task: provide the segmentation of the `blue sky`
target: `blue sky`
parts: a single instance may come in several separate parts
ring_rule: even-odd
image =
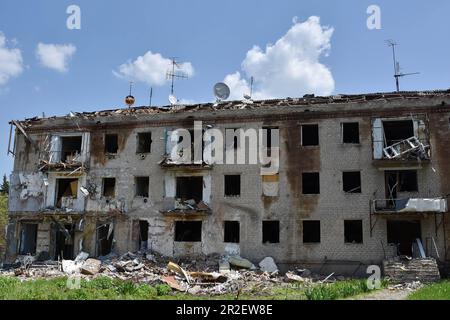
[[[128,92],[128,79],[112,74],[120,72],[120,66],[135,62],[137,58],[149,52],[161,55],[161,59],[175,56],[190,64],[194,70],[190,78],[176,83],[176,95],[185,101],[208,102],[212,100],[212,85],[239,70],[244,85],[253,71],[263,80],[265,67],[275,72],[284,62],[277,61],[276,47],[270,55],[266,49],[266,44],[274,44],[292,29],[295,21],[300,25],[313,16],[321,17],[319,24],[323,32],[332,28],[332,35],[325,37],[326,51],[309,64],[314,72],[319,66],[328,75],[328,81],[323,87],[320,82],[317,92],[344,93],[358,93],[394,90],[392,55],[383,40],[393,38],[400,44],[397,48],[398,59],[405,72],[420,71],[420,75],[401,79],[401,90],[445,89],[450,87],[449,30],[448,17],[450,2],[444,0],[428,1],[385,1],[375,0],[319,1],[217,0],[129,1],[86,0],[59,1],[47,0],[27,1],[23,0],[0,0],[0,31],[6,40],[4,49],[20,51],[22,69],[0,84],[0,175],[12,171],[12,158],[6,156],[9,128],[7,121],[43,115],[63,115],[69,112],[123,107],[123,98]],[[39,43],[47,45],[71,45],[74,49],[64,68],[52,67],[38,59],[36,52]],[[367,7],[373,3],[381,8],[381,30],[369,30],[366,25]],[[73,3],[81,8],[81,30],[66,29],[67,7]],[[148,105],[149,81],[135,81],[133,92],[138,105]],[[170,87],[166,84],[154,86],[153,104],[166,105]],[[266,63],[257,65],[245,57],[255,45],[261,48],[258,52],[265,54]],[[261,82],[261,93],[282,94],[278,87]],[[306,41],[295,44],[301,50],[308,49]],[[291,41],[302,40],[303,34]],[[306,93],[298,89],[298,97]],[[287,76],[285,86],[291,85]]]

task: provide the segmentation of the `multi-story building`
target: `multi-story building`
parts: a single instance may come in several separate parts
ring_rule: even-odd
[[[419,255],[424,253],[445,263],[450,257],[450,220],[447,216],[447,197],[450,193],[450,91],[365,94],[318,97],[308,95],[302,98],[259,101],[239,101],[165,107],[142,107],[70,114],[62,117],[36,118],[10,122],[16,137],[9,147],[15,158],[10,190],[7,259],[11,261],[19,255],[33,254],[45,258],[72,258],[81,250],[97,256],[148,248],[169,256],[221,253],[238,254],[255,262],[271,255],[280,266],[296,264],[317,268],[332,266],[334,271],[351,273],[359,271],[363,265],[376,264],[393,255]],[[279,129],[279,170],[275,174],[261,175],[261,164],[180,163],[171,159],[172,134],[176,128],[194,129],[194,121],[202,121],[203,128],[226,129]],[[228,150],[246,150],[240,138],[228,137],[224,143]],[[266,139],[265,147],[274,142]]]

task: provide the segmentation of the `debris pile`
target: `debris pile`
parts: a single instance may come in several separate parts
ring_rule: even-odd
[[[383,267],[385,276],[394,282],[399,283],[406,283],[419,281],[424,282],[430,282],[439,281],[441,277],[440,276],[439,269],[436,260],[432,258],[428,258],[424,259],[410,259],[412,260],[404,259],[403,260],[397,259],[383,260]]]

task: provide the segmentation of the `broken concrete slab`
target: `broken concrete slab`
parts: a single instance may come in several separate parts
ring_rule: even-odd
[[[229,262],[227,261],[220,261],[219,264],[219,273],[223,274],[227,274],[230,273],[230,269],[231,267]]]
[[[232,256],[230,257],[229,257],[228,261],[230,264],[232,266],[245,269],[250,269],[255,268],[255,267],[252,262],[239,256]]]
[[[271,257],[267,257],[263,259],[259,264],[260,269],[264,272],[275,273],[273,272],[278,272],[278,268],[273,258]]]
[[[70,274],[79,273],[81,265],[79,264],[76,263],[78,262],[71,260],[62,260],[62,271],[66,273],[66,274]]]
[[[89,257],[89,253],[84,252],[80,252],[75,259],[75,262],[81,262],[86,261]]]
[[[100,270],[101,266],[101,261],[96,259],[90,258],[88,258],[80,268],[80,272],[83,274],[89,275],[93,275],[97,274]]]

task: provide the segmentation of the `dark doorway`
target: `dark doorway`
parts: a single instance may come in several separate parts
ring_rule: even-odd
[[[62,197],[67,198],[72,197],[70,198],[76,199],[77,198],[78,186],[78,179],[68,179],[62,178],[64,179],[57,179],[57,189],[56,206],[57,208],[61,208],[63,203],[62,202]]]
[[[201,242],[202,221],[175,221],[175,242]]]
[[[59,258],[67,260],[72,260],[74,257],[74,224],[59,225],[61,224],[55,224],[54,227],[56,228],[55,245],[55,250],[54,259],[59,261]]]
[[[36,254],[37,238],[38,224],[37,224],[25,223],[27,224],[22,224],[21,228],[20,241],[20,247],[19,254],[22,255],[26,255],[30,254],[32,255]]]
[[[412,256],[412,245],[417,238],[421,239],[421,226],[419,220],[387,220],[387,242],[391,244],[396,244],[398,249],[398,254],[403,255]]]
[[[112,247],[114,235],[114,231],[113,226],[112,224],[104,224],[97,227],[97,252],[98,256],[103,256],[107,255],[112,252]]]
[[[147,245],[148,239],[149,225],[148,221],[142,220],[140,220],[139,223],[139,234],[140,238],[139,243],[139,250],[147,250],[148,248],[148,243]]]

